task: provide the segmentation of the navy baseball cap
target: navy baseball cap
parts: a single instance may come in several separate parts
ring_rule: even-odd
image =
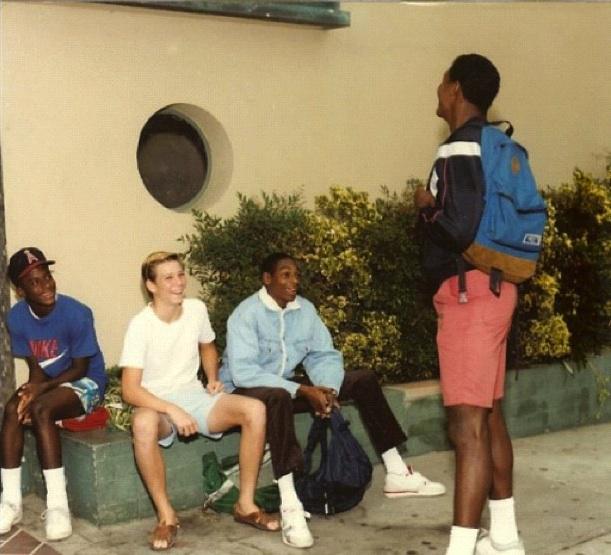
[[[14,285],[18,286],[18,280],[28,274],[33,269],[39,266],[56,264],[54,260],[47,260],[43,252],[33,246],[21,249],[12,255],[9,262],[8,271],[9,277]]]

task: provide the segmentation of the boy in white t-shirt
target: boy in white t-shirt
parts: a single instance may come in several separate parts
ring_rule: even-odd
[[[179,254],[165,252],[156,252],[149,255],[142,265],[142,279],[152,301],[131,320],[126,334],[121,358],[123,399],[136,407],[132,423],[132,430],[136,463],[157,511],[158,523],[149,541],[153,550],[166,550],[174,545],[179,524],[176,513],[169,501],[166,485],[164,461],[159,446],[168,447],[177,435],[190,436],[198,433],[213,438],[220,437],[222,432],[241,425],[240,459],[240,496],[234,508],[234,520],[268,531],[279,531],[279,519],[266,514],[254,504],[254,495],[264,444],[266,424],[265,407],[260,401],[237,395],[224,394],[223,385],[218,379],[218,354],[214,343],[215,335],[210,323],[205,304],[197,299],[185,299],[186,275]],[[205,389],[197,376],[201,362],[208,383]]]

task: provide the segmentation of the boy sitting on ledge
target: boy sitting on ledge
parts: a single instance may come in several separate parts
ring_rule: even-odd
[[[29,370],[29,380],[19,388],[6,404],[0,437],[2,456],[1,478],[3,489],[0,505],[0,534],[7,534],[22,518],[21,463],[24,445],[24,425],[30,425],[33,431],[47,489],[47,509],[43,514],[47,540],[61,540],[73,534],[67,498],[65,473],[62,464],[60,435],[55,421],[91,413],[102,402],[107,381],[104,360],[97,341],[91,309],[72,298],[56,293],[56,283],[48,267],[56,262],[47,258],[38,248],[30,247],[19,250],[10,258],[8,274],[21,300],[8,312],[8,324],[13,354],[26,360]]]
[[[166,550],[174,545],[179,525],[177,515],[170,502],[167,491],[164,460],[159,446],[169,447],[178,434],[185,437],[200,434],[213,438],[219,438],[225,431],[240,425],[241,433],[239,454],[240,470],[240,495],[234,510],[234,520],[268,531],[279,531],[279,521],[259,509],[253,501],[264,444],[265,430],[265,406],[259,401],[241,396],[223,394],[223,385],[218,379],[218,357],[214,342],[215,334],[211,326],[205,304],[198,299],[185,299],[186,277],[183,263],[177,253],[153,252],[142,263],[141,276],[152,301],[131,320],[126,334],[121,358],[123,399],[136,407],[133,418],[132,427],[136,464],[157,511],[158,523],[149,542],[153,550]],[[205,389],[197,376],[201,361],[208,382]]]

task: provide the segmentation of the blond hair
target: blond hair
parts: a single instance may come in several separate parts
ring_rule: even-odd
[[[141,275],[143,282],[150,281],[154,282],[156,277],[156,270],[157,266],[163,263],[171,261],[177,261],[184,270],[184,263],[181,257],[178,253],[173,253],[165,251],[157,251],[148,255],[143,262],[141,268]]]

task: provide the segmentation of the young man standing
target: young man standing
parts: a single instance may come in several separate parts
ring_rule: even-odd
[[[169,447],[178,434],[185,437],[200,434],[215,438],[220,437],[222,432],[237,426],[241,427],[239,458],[240,464],[240,495],[234,510],[234,520],[268,531],[279,531],[279,520],[258,509],[253,500],[264,446],[265,426],[265,408],[258,400],[223,394],[223,385],[218,379],[218,357],[214,342],[215,336],[210,324],[205,304],[198,299],[185,299],[186,275],[179,254],[155,251],[145,259],[141,269],[143,283],[152,301],[131,320],[125,338],[120,364],[122,371],[122,394],[125,401],[135,406],[132,427],[136,463],[158,514],[158,523],[151,536],[150,545],[153,550],[167,550],[175,544],[179,520],[168,498],[164,460],[159,446]],[[197,379],[200,363],[207,379],[206,387]]]
[[[447,555],[497,554],[524,555],[524,548],[518,536],[512,493],[513,454],[501,407],[504,388],[507,337],[517,300],[517,287],[513,284],[503,281],[499,297],[489,289],[490,277],[462,260],[461,254],[474,239],[482,213],[485,187],[481,157],[481,136],[487,112],[499,89],[500,77],[494,65],[478,53],[458,56],[445,73],[437,91],[438,100],[437,115],[447,121],[451,134],[439,148],[426,191],[422,189],[415,192],[415,203],[419,210],[424,237],[424,267],[436,292],[433,299],[438,316],[437,340],[443,398],[449,421],[448,434],[455,448],[456,460],[454,518]],[[491,524],[490,534],[478,539],[481,512],[488,496]],[[464,266],[468,298],[459,298],[459,266]]]
[[[292,547],[307,548],[314,544],[305,519],[306,515],[294,487],[294,474],[303,470],[303,454],[295,435],[293,412],[311,411],[324,417],[342,400],[353,398],[376,449],[381,455],[387,471],[384,492],[389,497],[442,495],[446,490],[442,484],[428,481],[425,477],[407,467],[396,448],[407,439],[391,411],[373,372],[367,371],[344,372],[342,356],[333,346],[331,335],[311,303],[297,294],[300,277],[295,259],[286,253],[274,253],[263,261],[261,269],[263,285],[261,289],[243,301],[229,317],[227,331],[227,347],[220,376],[227,390],[261,400],[267,408],[267,438],[270,448],[273,471],[278,483],[281,499],[282,534],[284,543]],[[305,384],[294,381],[295,369],[301,363],[309,377]]]
[[[8,274],[21,300],[8,312],[8,324],[13,354],[26,360],[29,370],[29,380],[20,387],[6,405],[0,436],[2,455],[1,477],[3,489],[0,504],[0,534],[5,534],[22,519],[21,466],[24,443],[24,425],[30,425],[33,430],[47,490],[47,509],[44,514],[47,540],[59,540],[70,536],[72,532],[59,434],[55,421],[89,413],[102,402],[107,381],[103,357],[97,342],[91,310],[73,298],[56,294],[56,283],[48,267],[56,262],[47,259],[39,249],[30,247],[19,250],[10,258]]]

